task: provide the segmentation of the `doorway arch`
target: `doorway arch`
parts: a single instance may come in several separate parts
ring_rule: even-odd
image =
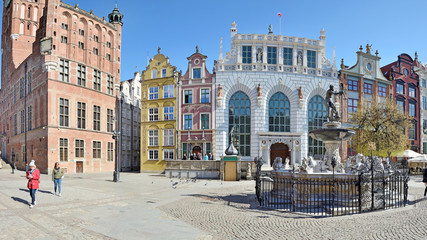
[[[288,157],[290,161],[289,163],[290,165],[292,161],[288,145],[287,145],[283,143],[276,143],[270,146],[270,165],[273,166],[274,160],[276,157],[280,157],[282,158],[282,162],[284,165],[286,157],[287,159]]]

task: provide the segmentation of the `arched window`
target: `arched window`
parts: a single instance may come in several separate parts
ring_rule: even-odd
[[[231,98],[229,104],[229,133],[234,125],[234,130],[232,135],[233,145],[237,148],[239,156],[250,156],[250,145],[251,123],[251,106],[249,97],[242,91],[237,91]]]
[[[269,102],[269,131],[274,132],[290,132],[290,103],[287,97],[281,92],[276,92],[271,98]]]
[[[327,118],[327,112],[325,104],[325,100],[320,96],[316,95],[309,101],[308,110],[308,131],[314,130],[322,127],[324,122],[326,122]],[[308,151],[311,156],[323,155],[325,151],[323,142],[314,139],[309,136],[308,147]]]

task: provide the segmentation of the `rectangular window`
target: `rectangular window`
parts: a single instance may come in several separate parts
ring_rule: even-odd
[[[201,117],[201,128],[204,129],[209,129],[209,114],[203,114],[202,112]]]
[[[283,64],[285,65],[289,65],[289,66],[293,65],[293,49],[291,48],[283,48]]]
[[[187,147],[188,149],[188,145],[187,143],[183,143],[182,146],[182,158],[183,158],[185,153],[187,160],[189,160],[189,157],[187,153],[188,151]]]
[[[32,74],[30,71],[27,75],[27,94],[29,94],[32,90]]]
[[[28,131],[32,130],[32,106],[29,106],[28,108],[27,115],[28,119],[27,120],[27,129]]]
[[[427,98],[424,96],[422,96],[422,106],[423,110],[427,110]]]
[[[307,50],[307,67],[312,68],[316,68],[316,53],[315,51]]]
[[[348,82],[348,90],[351,91],[358,91],[358,82],[357,80],[353,80],[349,79]]]
[[[59,141],[59,149],[60,155],[59,160],[63,162],[69,161],[68,160],[68,139],[66,138],[60,138]]]
[[[79,34],[80,36],[84,36],[84,30],[83,29],[79,29]]]
[[[192,102],[192,90],[184,90],[184,104],[191,104]]]
[[[270,64],[277,64],[277,47],[267,47],[267,63]]]
[[[158,146],[158,130],[149,130],[149,146]]]
[[[164,160],[174,160],[174,150],[172,149],[164,149],[163,152],[164,156]]]
[[[67,43],[68,42],[68,38],[65,36],[61,36],[61,43]]]
[[[201,68],[194,68],[193,71],[193,79],[200,79],[201,77]]]
[[[13,88],[13,103],[16,103],[17,101],[17,93],[18,89],[17,91],[17,85],[14,85]]]
[[[404,85],[399,83],[396,83],[396,93],[400,94],[404,94]]]
[[[174,118],[174,107],[172,106],[168,106],[170,107],[164,107],[164,120],[173,120]]]
[[[357,112],[358,99],[353,99],[349,98],[348,101],[348,118],[351,118],[353,114]]]
[[[94,55],[98,55],[99,53],[99,52],[98,48],[95,48],[94,46],[93,51]]]
[[[158,160],[158,150],[149,150],[149,160]]]
[[[107,94],[112,95],[114,94],[113,87],[114,89],[114,80],[113,76],[109,75],[107,75]]]
[[[378,93],[380,97],[386,97],[386,87],[378,86]]]
[[[111,56],[108,52],[106,55],[106,58],[109,62],[111,60]]]
[[[149,100],[158,99],[159,97],[159,87],[150,87],[149,90]]]
[[[93,158],[96,159],[100,159],[101,157],[101,141],[93,141]]]
[[[107,109],[107,132],[113,132],[113,110],[111,109]]]
[[[405,102],[400,100],[397,100],[396,102],[398,109],[402,110],[400,111],[405,111]]]
[[[96,35],[94,35],[93,38],[94,42],[98,42],[99,41],[99,37]]]
[[[414,97],[415,99],[416,95],[416,89],[413,87],[409,87],[409,93],[408,93],[410,97]]]
[[[96,105],[94,105],[93,108],[93,130],[98,131],[100,131],[100,127],[101,123],[100,125],[101,116],[100,113],[101,115],[101,107]]]
[[[86,67],[82,65],[78,64],[77,69],[77,84],[84,87],[86,86]]]
[[[26,121],[25,116],[25,112],[23,109],[21,112],[21,133],[24,133],[25,131],[25,119]]]
[[[99,91],[101,91],[101,72],[97,70],[94,70],[93,83],[93,89]]]
[[[149,121],[158,121],[159,119],[159,115],[158,108],[149,108]]]
[[[422,87],[426,88],[426,80],[424,79],[422,79]]]
[[[252,62],[252,46],[242,46],[242,63],[247,64],[251,64]]]
[[[184,115],[184,129],[192,129],[192,115],[188,114],[186,115]]]
[[[211,143],[206,143],[206,152],[207,154],[211,153]]]
[[[69,82],[69,62],[68,60],[60,59],[59,79],[60,81]]]
[[[416,123],[411,123],[413,124],[409,124],[408,131],[408,138],[411,140],[415,140],[417,139],[416,130]]]
[[[20,99],[24,98],[25,94],[25,80],[26,79],[22,78],[20,80]]]
[[[69,127],[69,101],[68,99],[60,98],[59,101],[59,126]]]
[[[14,135],[17,135],[18,134],[17,127],[17,114],[15,114],[14,117]]]
[[[157,70],[153,69],[152,72],[152,77],[153,79],[157,78]]]
[[[201,103],[209,103],[210,101],[210,89],[201,89]]]
[[[84,158],[84,140],[82,140],[76,139],[75,142],[75,157],[78,158]]]
[[[372,84],[368,83],[364,83],[364,93],[367,94],[372,94]]]
[[[174,96],[174,85],[165,85],[163,88],[163,94],[164,96],[162,97],[167,98],[173,98]]]
[[[61,26],[62,29],[67,30],[68,30],[68,24],[62,23]]]
[[[409,103],[409,116],[414,117],[416,117],[416,107],[415,109],[416,104],[414,103]]]
[[[174,134],[175,130],[173,129],[164,129],[164,141],[163,145],[166,146],[174,146]]]
[[[167,75],[167,69],[162,69],[162,78],[165,78]]]
[[[77,102],[77,128],[81,129],[85,129],[86,127],[86,103],[81,102]]]
[[[84,49],[84,43],[79,41],[78,44],[78,48],[80,49]]]
[[[113,142],[108,142],[107,158],[107,162],[108,161],[112,162],[114,159],[114,146]]]

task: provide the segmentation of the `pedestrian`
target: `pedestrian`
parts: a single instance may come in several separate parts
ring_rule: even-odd
[[[204,160],[209,160],[207,153],[206,155],[205,153]]]
[[[187,160],[186,154],[184,154],[182,160]]]
[[[426,198],[427,196],[426,197],[427,191],[427,166],[424,170],[423,177],[423,182],[425,185],[424,197]]]
[[[61,197],[61,189],[62,179],[64,175],[64,170],[61,168],[60,167],[59,162],[56,162],[52,171],[52,180],[54,183],[54,187],[55,195]],[[57,195],[57,191],[58,189],[58,193]]]
[[[195,160],[194,157],[194,155],[190,154],[190,160]]]
[[[29,205],[30,208],[34,208],[32,207],[37,204],[35,195],[39,187],[40,172],[38,168],[37,168],[35,164],[35,160],[31,160],[30,164],[28,165],[29,167],[29,169],[26,174],[26,178],[28,179],[28,187],[31,198],[31,202]]]
[[[213,156],[212,153],[209,153],[209,160],[213,160]]]

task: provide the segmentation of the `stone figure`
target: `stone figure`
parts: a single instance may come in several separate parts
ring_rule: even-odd
[[[223,97],[223,86],[222,88],[221,84],[219,84],[217,89],[218,93],[218,97]]]
[[[325,102],[329,121],[339,121],[340,117],[338,112],[332,99],[332,96],[335,95],[341,95],[343,94],[343,90],[338,91],[340,92],[335,92],[334,90],[334,86],[332,85],[330,85],[330,87],[326,94],[326,98]]]
[[[300,166],[299,167],[299,171],[302,172],[308,172],[309,167],[307,162],[307,158],[304,157],[302,160],[302,162]]]
[[[297,65],[302,66],[303,64],[303,55],[302,51],[298,51],[297,56]]]
[[[263,61],[263,52],[262,48],[258,48],[256,53],[256,57],[257,63],[262,63]]]
[[[263,96],[262,95],[262,88],[260,84],[258,84],[257,89],[258,98],[259,97]]]
[[[303,99],[303,89],[301,85],[298,90],[298,93],[299,99]]]
[[[317,162],[314,160],[312,156],[309,156],[308,159],[308,163],[309,167],[314,168],[317,166]]]
[[[282,170],[283,170],[282,158],[278,157],[276,157],[273,163],[273,168],[275,171]]]
[[[268,28],[269,32],[269,34],[272,34],[273,33],[272,29],[272,25],[270,24]]]
[[[290,163],[289,165],[290,161],[288,157],[285,159],[285,164],[284,169],[289,170],[290,168]]]
[[[252,167],[250,162],[249,162],[247,167],[246,178],[248,180],[250,180],[252,177]]]
[[[366,45],[366,53],[370,54],[371,53],[372,45],[371,43],[371,45],[367,44]]]

